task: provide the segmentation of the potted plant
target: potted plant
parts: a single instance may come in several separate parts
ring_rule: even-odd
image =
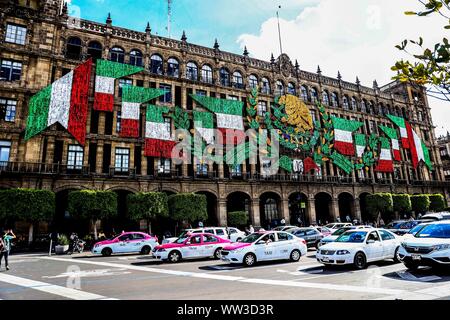
[[[55,246],[55,253],[58,254],[63,254],[69,250],[69,240],[66,235],[63,234],[58,237],[58,245]]]

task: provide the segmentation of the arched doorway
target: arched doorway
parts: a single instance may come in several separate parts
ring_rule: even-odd
[[[339,195],[338,197],[339,215],[342,222],[351,222],[355,218],[354,213],[354,199],[353,197],[350,193],[344,192],[340,194]]]
[[[260,215],[261,227],[269,229],[278,226],[281,224],[280,222],[282,218],[281,215],[281,206],[280,208],[281,200],[278,194],[271,192],[265,192],[260,197]]]
[[[248,221],[252,223],[254,226],[254,222],[251,219],[250,211],[251,209],[251,200],[249,195],[243,192],[239,192],[234,192],[229,194],[227,198],[227,215],[231,212],[243,211],[244,213],[245,211],[248,216]]]
[[[331,208],[332,202],[332,198],[329,194],[324,192],[321,192],[317,194],[316,193],[315,200],[316,218],[316,222],[320,225],[324,225],[328,223],[333,222],[334,220],[332,216]]]
[[[206,196],[207,202],[207,207],[208,219],[204,222],[204,226],[218,226],[219,222],[218,220],[217,209],[217,199],[216,195],[210,192],[206,191],[200,191],[196,193],[198,194],[202,194]]]
[[[368,224],[372,222],[373,222],[374,219],[368,214],[366,203],[366,197],[371,194],[369,193],[361,193],[359,196],[360,202],[360,206],[362,223],[364,224]]]
[[[172,236],[170,237],[178,236],[182,230],[181,226],[178,225],[178,222],[170,218],[170,212],[168,217],[158,217],[157,219],[153,220],[151,226],[152,230],[152,234],[158,236],[158,239],[162,239],[166,236]],[[158,192],[165,193],[168,197],[177,193],[167,190],[157,191]]]
[[[50,232],[55,231],[59,233],[68,234],[75,232],[80,236],[84,235],[89,234],[89,220],[77,217],[72,213],[74,212],[69,212],[68,208],[69,202],[68,204],[69,193],[77,189],[65,189],[55,193],[55,215],[52,222],[50,223],[49,230]]]
[[[289,208],[290,224],[304,226],[309,225],[312,221],[308,221],[307,212],[307,196],[303,193],[297,192],[289,195]]]
[[[102,221],[103,228],[102,228],[105,235],[112,233],[117,234],[123,231],[136,231],[140,229],[139,221],[136,221],[129,218],[128,212],[128,208],[127,199],[128,195],[134,193],[130,191],[123,189],[112,190],[117,194],[117,215],[113,218]]]

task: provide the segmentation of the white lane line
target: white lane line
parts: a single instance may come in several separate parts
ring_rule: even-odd
[[[209,279],[231,281],[269,285],[285,286],[306,288],[319,289],[343,291],[361,292],[375,294],[398,295],[406,291],[402,290],[385,288],[342,285],[338,285],[323,283],[317,283],[299,282],[284,280],[256,279],[252,279],[244,277],[234,277],[222,275],[215,275],[203,273],[188,272],[155,268],[126,265],[114,263],[85,261],[77,261],[78,263],[87,264],[117,268],[127,268],[127,269],[154,273],[169,274],[176,276],[182,276]],[[73,259],[55,258],[47,257],[42,259],[74,263]]]
[[[75,300],[100,300],[111,299],[104,296],[83,291],[64,287],[55,285],[48,283],[33,280],[5,274],[0,274],[0,282],[3,282],[27,288],[44,292],[56,295]]]

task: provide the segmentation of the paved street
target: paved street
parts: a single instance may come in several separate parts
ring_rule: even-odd
[[[450,299],[450,272],[425,269],[412,273],[406,272],[404,265],[386,261],[371,265],[367,270],[357,271],[347,268],[324,269],[314,258],[315,251],[311,250],[299,263],[282,262],[261,264],[252,268],[231,265],[215,260],[188,261],[177,264],[169,264],[156,261],[149,256],[124,255],[114,256],[108,258],[93,256],[89,253],[71,256],[19,255],[11,255],[10,260],[11,271],[6,272],[3,267],[0,273],[0,299],[64,299],[87,300],[120,299],[226,299],[376,299]]]

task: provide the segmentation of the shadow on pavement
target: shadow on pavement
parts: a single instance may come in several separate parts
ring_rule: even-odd
[[[382,276],[393,279],[415,282],[426,282],[433,283],[448,282],[450,279],[450,267],[440,266],[435,267],[422,267],[416,270],[409,270],[405,269],[400,271],[388,273]]]

